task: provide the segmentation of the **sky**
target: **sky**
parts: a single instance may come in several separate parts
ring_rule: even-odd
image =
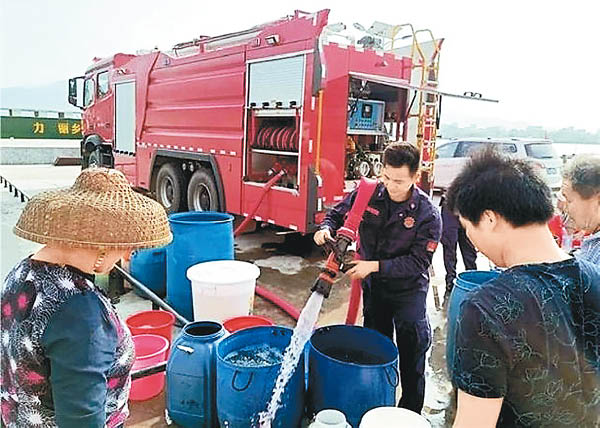
[[[440,88],[447,92],[460,93],[472,91],[501,100],[499,104],[444,99],[442,121],[462,125],[524,127],[530,125],[554,129],[572,127],[597,132],[600,128],[600,80],[598,76],[600,68],[600,28],[593,0],[547,1],[530,0],[478,1],[465,0],[361,1],[348,0],[334,1],[250,1],[116,0],[0,0],[1,41],[0,46],[0,87],[34,86],[82,75],[94,57],[104,57],[119,52],[130,53],[155,47],[167,50],[177,43],[203,35],[211,36],[238,31],[293,13],[294,9],[312,12],[326,8],[331,9],[329,23],[345,22],[350,28],[355,21],[368,28],[375,20],[393,24],[412,23],[414,27],[430,29],[436,38],[444,38],[440,66]]]

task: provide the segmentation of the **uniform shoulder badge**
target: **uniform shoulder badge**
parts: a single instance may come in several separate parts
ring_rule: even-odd
[[[431,253],[435,252],[436,249],[438,245],[438,242],[433,240],[429,240],[426,247],[427,251],[431,252]]]
[[[411,216],[409,216],[404,219],[404,226],[408,229],[412,228],[415,224],[415,219]]]

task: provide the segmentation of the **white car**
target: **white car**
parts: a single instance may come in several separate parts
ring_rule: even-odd
[[[563,162],[557,155],[551,141],[543,139],[509,138],[465,138],[453,140],[439,145],[436,150],[436,156],[434,168],[434,188],[440,190],[446,189],[460,172],[472,154],[488,145],[496,145],[502,152],[531,162],[553,191],[560,189],[562,182],[562,170]]]

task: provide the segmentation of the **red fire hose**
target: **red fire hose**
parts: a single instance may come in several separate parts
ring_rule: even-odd
[[[331,244],[331,251],[326,264],[311,290],[321,293],[324,297],[328,297],[333,283],[338,274],[342,264],[345,264],[344,258],[350,242],[358,242],[358,228],[362,220],[362,217],[377,186],[377,181],[367,179],[363,177],[360,184],[353,204],[345,219],[342,227],[338,229],[335,243]],[[362,288],[359,280],[353,280],[349,305],[346,320],[346,324],[354,324],[356,320]]]
[[[265,289],[261,286],[257,284],[255,292],[261,297],[271,302],[287,313],[289,315],[295,320],[297,321],[300,315],[300,311],[291,304],[274,293]]]
[[[256,212],[262,201],[270,189],[278,182],[280,178],[286,175],[286,171],[282,169],[276,174],[266,183],[258,200],[250,212],[238,227],[234,230],[234,237],[239,236],[243,231],[251,220]],[[291,316],[294,320],[298,320],[300,314],[299,310],[289,303],[272,292],[265,289],[257,283],[255,293],[261,297],[273,303]]]
[[[298,152],[298,130],[293,126],[280,126],[272,125],[260,128],[255,137],[252,147],[258,149],[262,149],[282,151],[289,151]]]
[[[254,216],[265,196],[270,190],[287,172],[282,169],[272,177],[265,185],[259,198],[251,210],[243,221],[234,231],[234,238],[240,235]],[[255,290],[256,294],[274,304],[285,312],[297,321],[300,315],[300,311],[284,299],[278,296],[273,292],[267,290],[258,283]],[[352,280],[351,285],[351,294],[346,319],[346,324],[355,324],[357,317],[362,291],[361,280]],[[356,231],[358,225],[354,225],[352,220],[357,220],[362,214],[357,211],[354,216],[356,219],[352,218],[347,224]],[[368,193],[365,195],[367,203],[369,198]]]
[[[355,279],[351,281],[351,291],[347,313],[345,323],[348,325],[355,325],[358,314],[358,310],[361,299],[362,293],[362,287],[360,279]]]
[[[252,220],[252,218],[256,212],[262,201],[268,192],[276,183],[282,177],[287,174],[285,170],[282,169],[277,173],[266,183],[260,196],[258,200],[250,212],[238,227],[234,230],[234,238],[240,235],[246,227],[248,223]]]

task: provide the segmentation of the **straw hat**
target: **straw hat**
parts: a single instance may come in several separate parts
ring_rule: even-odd
[[[169,243],[172,238],[165,210],[158,202],[134,192],[124,175],[117,170],[102,168],[89,168],[82,171],[71,188],[62,190],[43,192],[32,198],[25,207],[14,229],[15,234],[25,239],[44,244],[58,244],[72,247],[110,249],[146,248],[163,246]]]

